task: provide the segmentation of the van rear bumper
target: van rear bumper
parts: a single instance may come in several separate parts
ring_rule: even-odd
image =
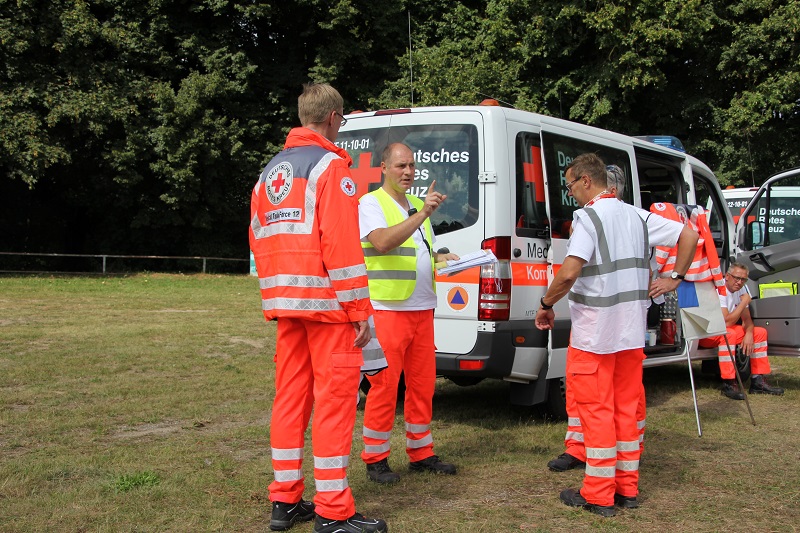
[[[503,379],[512,374],[517,347],[530,347],[547,348],[548,332],[538,330],[531,319],[500,322],[495,323],[495,331],[478,331],[476,342],[471,351],[465,354],[456,354],[436,351],[436,363],[437,375]],[[461,363],[482,364],[476,369],[466,370],[461,367]]]

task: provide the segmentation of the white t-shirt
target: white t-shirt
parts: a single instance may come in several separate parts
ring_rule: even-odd
[[[374,308],[378,310],[407,311],[415,311],[433,309],[437,306],[437,298],[433,288],[433,274],[430,254],[434,250],[435,238],[433,242],[429,243],[431,251],[430,253],[423,238],[424,227],[420,227],[412,236],[417,248],[417,267],[416,282],[414,290],[407,300],[371,300]],[[376,229],[388,227],[386,220],[378,200],[373,195],[365,195],[359,202],[359,214],[360,236],[363,240],[371,232]],[[408,219],[407,208],[393,200],[403,219]]]
[[[746,294],[751,295],[745,284],[739,291],[735,292],[728,290],[726,295],[719,295],[720,305],[723,308],[727,308],[729,313],[734,311],[741,302],[741,297]]]

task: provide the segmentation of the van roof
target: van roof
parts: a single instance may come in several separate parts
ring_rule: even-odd
[[[551,125],[569,130],[603,136],[624,143],[632,143],[635,148],[658,152],[679,159],[685,159],[692,165],[712,173],[709,167],[693,156],[651,141],[580,123],[531,112],[505,107],[482,105],[471,106],[440,106],[388,109],[347,114],[346,116],[351,126],[355,126],[360,119],[375,116],[399,115],[423,113],[464,112],[477,112],[486,117],[488,122],[490,117],[502,114],[506,119],[543,125]],[[346,125],[342,131],[349,129]]]

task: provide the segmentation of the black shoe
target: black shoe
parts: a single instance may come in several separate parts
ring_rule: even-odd
[[[393,472],[388,464],[388,460],[385,458],[377,462],[366,465],[368,479],[375,482],[383,484],[389,484],[398,482],[400,478],[399,474]]]
[[[315,504],[301,499],[299,502],[292,504],[281,502],[272,502],[272,511],[270,523],[270,529],[273,531],[283,531],[291,528],[298,521],[303,522],[312,520],[315,515]]]
[[[616,515],[616,511],[613,505],[611,506],[604,506],[588,503],[584,497],[580,494],[579,490],[573,489],[566,489],[560,493],[560,500],[567,505],[573,507],[580,507],[586,510],[604,517],[612,517]]]
[[[357,512],[347,520],[334,520],[328,519],[318,516],[315,521],[313,531],[315,533],[388,533],[388,528],[386,522],[379,519],[373,519],[367,518]]]
[[[585,462],[580,460],[573,456],[567,453],[563,453],[546,464],[551,471],[561,472],[580,467],[585,467]]]
[[[751,378],[751,382],[749,390],[749,394],[759,394],[784,395],[784,389],[779,387],[775,387],[768,384],[762,375],[753,375]]]
[[[639,507],[637,497],[633,497],[625,496],[618,494],[614,494],[614,502],[616,506],[623,508],[630,509],[634,509]]]
[[[410,470],[414,472],[427,471],[435,473],[452,475],[456,474],[456,468],[453,464],[441,462],[437,455],[433,455],[420,461],[410,462],[409,466]]]
[[[744,394],[740,390],[738,386],[734,380],[724,380],[720,393],[731,399],[738,400],[744,400]]]

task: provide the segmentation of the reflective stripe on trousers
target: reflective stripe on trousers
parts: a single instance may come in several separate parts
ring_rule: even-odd
[[[321,516],[336,520],[346,519],[355,513],[355,506],[346,475],[356,414],[355,397],[360,379],[360,367],[363,361],[360,350],[354,349],[355,331],[351,323],[324,323],[295,318],[279,318],[277,327],[275,384],[276,390],[270,426],[270,437],[275,478],[269,487],[271,501],[293,503],[301,500],[305,488],[302,473],[302,453],[305,433],[313,410],[312,444],[314,457],[314,478],[317,492],[314,498],[317,511]]]
[[[639,431],[637,425],[637,409],[641,397],[643,352],[641,348],[608,354],[595,354],[570,347],[567,362],[568,389],[572,386],[577,410],[583,429],[587,457],[584,481],[581,493],[589,503],[606,506],[613,505],[615,492],[624,496],[636,496],[638,492]]]
[[[404,408],[406,436],[406,451],[412,463],[433,456],[433,440],[430,430],[430,423],[432,416],[432,401],[436,377],[435,362],[435,348],[433,342],[433,310],[417,311],[386,311],[376,310],[373,316],[377,335],[386,357],[388,368],[373,376],[366,376],[371,385],[366,401],[364,416],[364,450],[361,458],[367,463],[374,463],[389,456],[390,450],[388,439],[394,422],[399,378],[403,372],[406,386]]]
[[[727,346],[725,336],[720,335],[700,340],[700,346],[707,347],[718,346],[718,362],[722,379],[735,379],[735,372],[728,348],[728,344],[734,352],[734,358],[736,348],[740,346],[745,334],[743,326],[739,325],[727,326]],[[771,369],[768,357],[767,331],[763,328],[756,326],[753,328],[754,348],[753,353],[750,357],[751,373],[765,375],[770,373]]]

